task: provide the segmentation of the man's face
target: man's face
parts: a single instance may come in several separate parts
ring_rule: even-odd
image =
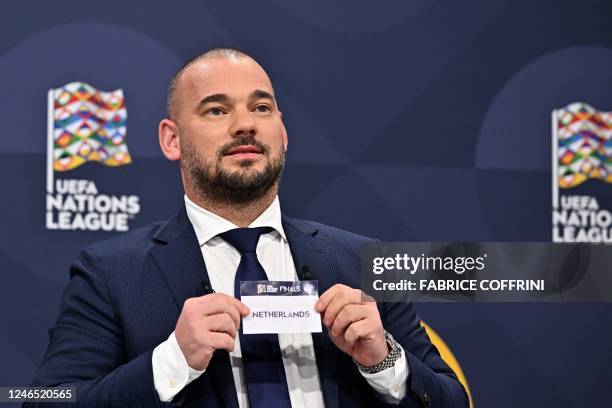
[[[181,157],[181,168],[186,180],[197,194],[223,201],[244,203],[261,197],[277,183],[282,172],[287,141],[284,127],[278,110],[269,78],[260,66],[248,58],[227,59],[213,58],[196,62],[184,71],[177,86],[175,113],[178,128]]]

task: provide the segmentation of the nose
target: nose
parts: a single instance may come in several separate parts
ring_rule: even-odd
[[[234,112],[234,116],[230,131],[233,137],[237,137],[254,136],[257,134],[257,128],[255,119],[252,114],[249,110],[245,108],[246,109],[236,109]]]

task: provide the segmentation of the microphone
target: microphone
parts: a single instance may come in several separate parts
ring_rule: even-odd
[[[215,292],[211,285],[209,280],[205,279],[203,279],[201,283],[201,288],[203,295],[206,295],[215,293]]]
[[[310,271],[310,267],[307,265],[303,265],[302,268],[301,273],[302,271],[302,280],[311,280],[312,278]]]

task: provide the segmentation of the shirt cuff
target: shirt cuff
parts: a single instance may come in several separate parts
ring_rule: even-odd
[[[400,358],[395,362],[394,366],[386,369],[377,373],[371,374],[363,373],[360,369],[359,372],[377,392],[380,398],[386,402],[392,404],[397,404],[403,399],[406,394],[406,385],[408,376],[410,372],[404,350],[402,348]]]
[[[152,365],[154,385],[161,401],[165,402],[169,402],[185,387],[200,376],[206,370],[198,371],[189,367],[177,341],[174,330],[167,340],[156,347],[152,354]]]

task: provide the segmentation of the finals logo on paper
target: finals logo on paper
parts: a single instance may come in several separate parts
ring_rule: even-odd
[[[552,148],[553,152],[552,169],[552,219],[553,225],[552,230],[553,242],[576,243],[612,243],[612,210],[610,196],[612,189],[612,112],[602,112],[585,103],[578,102],[552,112],[552,128],[553,132]]]
[[[123,93],[121,89],[110,92],[102,92],[83,82],[71,82],[59,88],[49,90],[48,95],[46,228],[52,230],[125,231],[129,229],[128,220],[140,212],[140,198],[134,195],[109,195],[100,193],[94,180],[84,179],[57,178],[56,173],[64,174],[88,162],[97,162],[105,166],[118,167],[130,164],[132,160],[126,143],[127,115]]]

